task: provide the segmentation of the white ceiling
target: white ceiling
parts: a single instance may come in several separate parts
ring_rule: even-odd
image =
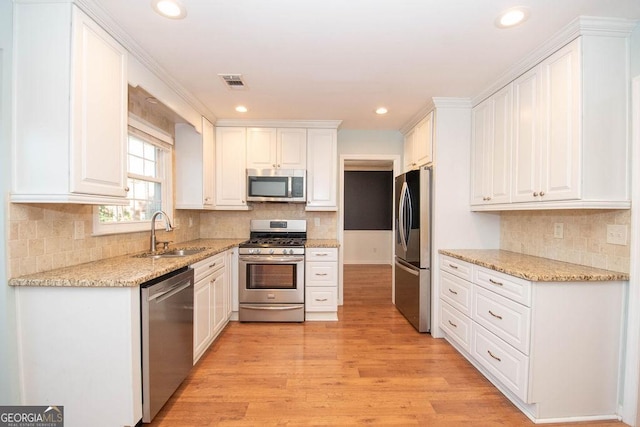
[[[169,74],[197,98],[218,118],[343,120],[343,129],[399,129],[424,107],[433,96],[473,97],[489,86],[512,65],[579,15],[640,19],[640,0],[232,0],[181,0],[188,10],[185,20],[168,20],[151,11],[150,0],[93,0]],[[517,5],[529,6],[531,13],[529,20],[519,27],[506,30],[496,28],[493,23],[499,12]],[[231,91],[217,75],[221,73],[241,73],[248,87],[242,91]],[[384,105],[390,110],[386,116],[374,115],[375,108]],[[242,115],[233,109],[241,103],[250,111]]]

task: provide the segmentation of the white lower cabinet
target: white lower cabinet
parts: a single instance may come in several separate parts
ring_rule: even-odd
[[[338,294],[338,248],[307,248],[305,255],[305,320],[338,320],[337,316]]]
[[[231,296],[231,285],[226,261],[228,257],[228,251],[213,256],[192,265],[195,275],[194,298],[194,365],[219,334],[230,319]]]
[[[622,334],[620,314],[624,307],[624,289],[626,282],[620,281],[598,282],[594,281],[574,282],[532,282],[440,254],[440,275],[439,292],[440,298],[439,325],[446,339],[534,422],[603,420],[617,418],[618,401],[620,346]]]

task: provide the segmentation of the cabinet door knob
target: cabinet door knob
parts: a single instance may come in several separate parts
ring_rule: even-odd
[[[541,191],[540,194],[541,197],[545,195],[545,192],[543,191]]]
[[[538,197],[539,193],[538,195],[538,192],[534,192],[533,195],[534,197]]]
[[[125,187],[124,188],[125,192],[129,192],[130,190],[131,189],[127,186]]]

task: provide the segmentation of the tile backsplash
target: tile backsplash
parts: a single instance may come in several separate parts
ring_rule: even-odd
[[[9,204],[9,229],[8,250],[9,277],[15,277],[112,257],[142,252],[149,249],[149,231],[143,232],[97,236],[92,236],[93,207],[89,205],[65,204]],[[211,212],[184,210],[176,210],[174,216],[174,230],[168,234],[160,226],[157,231],[158,240],[169,240],[176,244],[200,238],[249,238],[249,223],[251,219],[307,219],[308,238],[335,239],[337,235],[337,212],[305,212],[303,204],[255,204],[251,211],[219,211]]]
[[[501,213],[500,247],[505,250],[593,267],[628,273],[630,266],[630,245],[616,245],[607,243],[606,232],[608,224],[626,225],[628,237],[630,234],[630,210],[555,210],[553,211],[510,211]],[[554,237],[554,224],[563,224],[563,238]]]
[[[86,262],[144,251],[149,248],[149,231],[143,232],[97,236],[92,236],[93,207],[88,205],[64,204],[9,204],[9,236],[8,243],[9,265],[9,276],[14,277],[79,264]],[[158,240],[170,240],[177,243],[198,239],[200,229],[200,212],[176,210],[174,218],[175,230],[167,234],[162,227],[158,229]]]
[[[305,205],[294,203],[254,203],[250,211],[226,211],[204,212],[200,215],[201,238],[249,238],[250,219],[306,219],[308,239],[337,239],[337,212],[311,212],[305,211]]]

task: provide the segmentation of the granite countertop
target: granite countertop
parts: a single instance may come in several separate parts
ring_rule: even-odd
[[[624,281],[629,280],[629,275],[625,273],[606,270],[538,257],[502,250],[447,249],[438,251],[439,253],[497,271],[532,281],[547,282],[594,281]]]
[[[83,287],[135,287],[147,281],[192,264],[234,247],[245,241],[247,239],[201,239],[193,241],[180,243],[169,249],[202,248],[202,252],[184,257],[155,259],[140,257],[133,254],[110,258],[78,265],[32,274],[10,279],[9,284],[13,286]]]
[[[339,248],[340,246],[339,242],[337,240],[331,239],[307,239],[306,242],[305,247],[320,248]]]

